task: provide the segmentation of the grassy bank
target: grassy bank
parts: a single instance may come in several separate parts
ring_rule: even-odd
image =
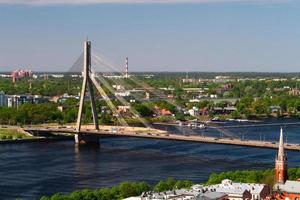
[[[18,139],[22,139],[33,138],[22,133],[20,133],[16,130],[18,129],[2,129],[4,128],[0,129],[0,140],[9,140]]]

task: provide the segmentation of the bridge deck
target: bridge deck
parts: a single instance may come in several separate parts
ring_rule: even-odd
[[[234,145],[252,147],[278,149],[278,143],[267,141],[248,140],[244,140],[229,138],[223,138],[209,137],[205,136],[205,137],[198,135],[183,135],[168,133],[163,133],[141,132],[130,132],[120,131],[116,132],[106,131],[101,130],[99,131],[86,129],[81,131],[82,134],[96,135],[100,136],[113,137],[133,137],[137,138],[158,139],[169,140],[184,141],[193,142],[210,143],[217,144]],[[66,128],[24,128],[25,131],[32,132],[50,132],[59,134],[66,133],[76,134],[76,131],[74,129]],[[296,151],[300,151],[300,144],[295,144],[285,143],[285,149],[290,150]]]

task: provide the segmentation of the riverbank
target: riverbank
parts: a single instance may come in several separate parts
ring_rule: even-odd
[[[24,143],[41,142],[60,141],[73,139],[73,136],[62,136],[44,137],[38,137],[34,136],[29,133],[28,133],[21,128],[19,127],[9,127],[3,128],[4,127],[0,128],[0,144],[13,144]]]
[[[0,144],[13,144],[26,143],[43,142],[59,141],[74,140],[74,137],[72,136],[60,136],[58,137],[53,137],[49,138],[48,136],[48,138],[44,137],[37,137],[25,139],[18,139],[4,140],[0,140]]]
[[[32,136],[28,134],[23,131],[23,132],[18,128],[0,128],[0,141],[7,140],[25,139],[33,138],[32,137]]]
[[[157,192],[162,192],[175,189],[180,189],[184,188],[189,189],[194,183],[188,180],[175,180],[172,178],[167,178],[169,179],[159,181],[154,185],[152,186],[146,182],[123,182],[117,185],[110,188],[106,188],[96,189],[92,190],[86,189],[80,191],[76,191],[69,194],[63,194],[59,193],[55,194],[50,197],[43,196],[40,200],[50,200],[54,199],[59,200],[78,200],[87,198],[91,199],[108,200],[113,200],[122,199],[134,196],[140,196],[144,192],[152,191]],[[271,189],[274,184],[274,169],[270,169],[266,170],[253,170],[233,171],[218,173],[220,174],[212,173],[209,177],[207,183],[201,183],[204,185],[212,185],[221,183],[221,181],[225,179],[229,179],[234,182],[249,183],[257,183],[269,185]],[[298,168],[290,168],[288,171],[289,180],[295,180],[300,177],[300,167]]]

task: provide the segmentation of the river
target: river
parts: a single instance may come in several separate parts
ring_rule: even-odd
[[[68,193],[78,189],[91,188],[109,187],[124,181],[146,181],[153,184],[162,179],[169,177],[192,180],[197,183],[205,182],[211,172],[218,172],[241,169],[268,169],[273,167],[276,150],[252,148],[235,146],[172,141],[154,140],[127,138],[106,138],[101,140],[101,147],[90,146],[77,148],[73,141],[42,142],[15,144],[0,144],[0,199],[38,199],[42,196],[60,192]],[[227,128],[232,134],[245,139],[263,139],[271,141],[278,141],[280,126],[274,126]],[[300,125],[284,125],[284,132],[288,142],[295,143],[300,143]],[[300,166],[300,152],[288,152],[289,167]],[[220,135],[216,129],[196,130],[185,129],[185,133],[211,135]],[[298,122],[295,120],[271,120],[262,123],[271,123]],[[246,122],[241,123],[235,122],[229,122],[221,125],[224,127],[232,125],[241,125],[254,124]],[[174,127],[167,128],[175,131]]]

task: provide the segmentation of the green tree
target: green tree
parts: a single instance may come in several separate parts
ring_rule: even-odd
[[[135,196],[137,194],[136,189],[132,183],[128,182],[124,182],[122,183],[121,183],[119,187],[120,191],[120,194],[122,198],[126,198],[131,196]]]
[[[146,106],[142,104],[134,104],[133,106],[136,111],[143,117],[148,117],[152,116],[153,112],[153,111]]]
[[[175,119],[178,120],[182,121],[185,120],[184,114],[182,112],[178,111],[175,113]]]

